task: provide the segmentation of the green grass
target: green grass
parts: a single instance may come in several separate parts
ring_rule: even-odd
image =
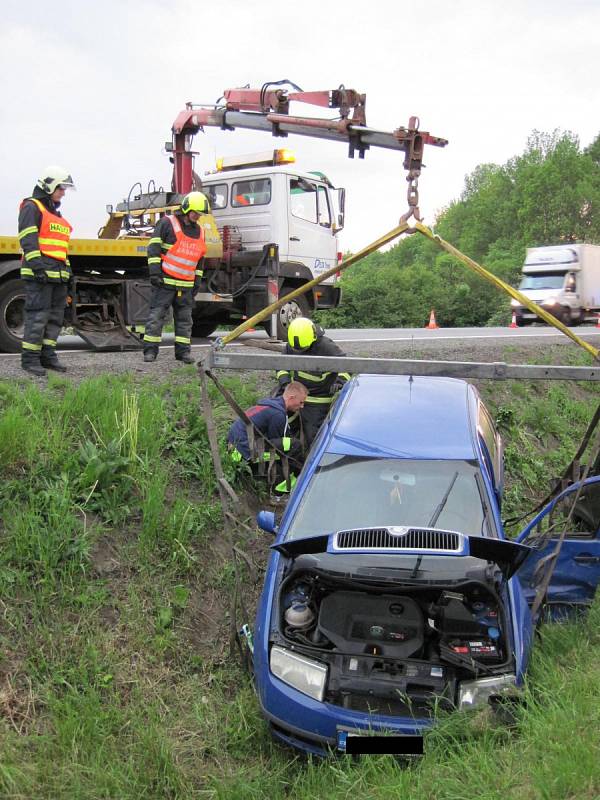
[[[270,740],[249,681],[228,648],[230,600],[236,580],[222,524],[195,372],[183,370],[163,386],[126,376],[99,376],[77,385],[52,377],[44,391],[26,382],[0,383],[0,797],[13,800],[183,798],[307,798],[500,799],[591,800],[600,794],[599,700],[600,672],[600,604],[579,624],[546,626],[535,655],[527,689],[528,704],[509,728],[483,713],[446,715],[427,738],[425,758],[408,766],[388,757],[311,761],[284,750]],[[507,454],[506,516],[534,502],[571,458],[598,401],[594,387],[582,384],[489,384],[480,387],[504,434]],[[237,538],[257,568],[254,578],[243,568],[244,602],[249,609],[260,588],[261,571],[269,541],[246,531]],[[257,385],[229,377],[227,384],[244,407],[256,399]],[[217,393],[212,394],[222,444],[231,415]],[[227,464],[228,476],[241,490],[247,481]]]

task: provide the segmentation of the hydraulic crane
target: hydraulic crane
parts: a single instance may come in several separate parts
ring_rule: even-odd
[[[274,136],[285,137],[290,133],[298,135],[348,143],[348,156],[352,159],[357,151],[360,159],[370,147],[379,147],[404,152],[404,168],[407,172],[409,206],[415,219],[420,220],[418,204],[418,183],[425,145],[444,147],[448,141],[419,130],[419,119],[415,116],[410,117],[408,127],[401,126],[390,133],[366,127],[366,95],[340,85],[339,89],[305,92],[287,80],[264,84],[261,89],[241,88],[225,90],[223,96],[214,106],[208,107],[187,103],[185,110],[179,113],[172,126],[172,142],[166,143],[166,149],[172,153],[173,169],[172,190],[178,193],[186,193],[196,186],[193,165],[195,153],[191,148],[192,137],[207,125],[231,131],[240,128],[269,132]],[[339,111],[339,116],[331,119],[290,115],[290,105],[294,101]]]

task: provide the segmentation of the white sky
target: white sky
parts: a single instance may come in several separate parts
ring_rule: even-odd
[[[0,111],[2,193],[0,197],[0,234],[15,234],[18,202],[30,193],[39,173],[47,164],[58,163],[72,171],[78,193],[68,193],[62,208],[78,236],[93,236],[104,221],[104,205],[122,200],[136,181],[170,186],[171,165],[163,151],[173,121],[186,102],[212,103],[228,88],[288,78],[306,90],[333,89],[341,84],[367,94],[367,125],[387,131],[408,123],[411,114],[420,117],[422,129],[450,140],[446,149],[428,148],[420,184],[421,208],[427,222],[462,191],[464,176],[480,163],[501,163],[522,152],[531,130],[571,129],[586,146],[600,133],[600,2],[593,0],[425,0],[416,4],[393,0],[306,0],[302,2],[169,0],[64,0],[60,3],[1,0],[0,73],[3,77]],[[394,226],[407,203],[401,152],[370,150],[363,161],[348,159],[346,145],[290,136],[287,140],[239,130],[231,134],[208,128],[195,139],[198,173],[213,167],[215,155],[237,154],[286,145],[295,149],[300,168],[324,170],[335,184],[347,188],[347,225],[340,238],[343,249],[358,250]],[[297,104],[291,113],[311,115],[311,107]]]

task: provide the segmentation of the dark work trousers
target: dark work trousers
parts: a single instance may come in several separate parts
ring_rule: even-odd
[[[31,360],[39,360],[42,349],[54,352],[57,339],[63,324],[68,289],[66,283],[41,283],[34,280],[25,280],[24,284],[25,288],[25,312],[23,345],[22,349],[23,355]]]
[[[312,403],[307,399],[304,406],[300,411],[305,447],[307,450],[312,443],[325,419],[331,407],[331,401],[327,402]]]
[[[145,352],[158,352],[164,322],[170,308],[173,307],[173,313],[175,332],[175,356],[180,357],[191,350],[192,311],[194,302],[194,293],[192,285],[189,289],[179,289],[167,286],[152,287],[150,306],[150,313],[146,323],[143,347]]]

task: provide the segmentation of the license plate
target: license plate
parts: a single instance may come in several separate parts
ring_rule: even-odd
[[[368,731],[357,731],[337,730],[337,749],[341,752],[351,755],[370,754],[408,755],[413,756],[423,754],[423,735],[374,734]]]

